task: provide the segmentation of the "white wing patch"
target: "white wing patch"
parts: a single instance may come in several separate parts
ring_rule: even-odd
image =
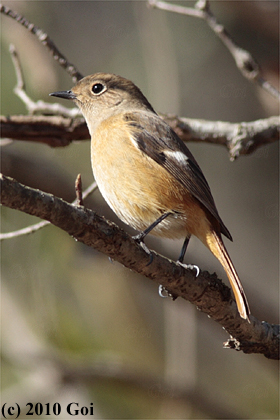
[[[164,154],[168,157],[170,157],[177,161],[181,164],[185,164],[187,162],[188,158],[184,153],[180,151],[176,151],[164,150]]]

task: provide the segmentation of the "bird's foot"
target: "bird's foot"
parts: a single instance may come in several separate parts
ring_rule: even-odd
[[[200,272],[200,270],[198,266],[190,264],[184,264],[179,261],[177,261],[178,264],[184,268],[192,270],[196,270],[196,276],[194,277],[198,277],[198,276]]]

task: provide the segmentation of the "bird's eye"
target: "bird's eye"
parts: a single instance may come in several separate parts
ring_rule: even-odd
[[[95,83],[92,87],[92,91],[94,95],[98,95],[102,93],[105,90],[106,86],[101,83]]]

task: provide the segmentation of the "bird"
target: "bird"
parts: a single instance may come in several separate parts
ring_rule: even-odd
[[[118,75],[100,72],[82,78],[71,90],[54,92],[49,95],[74,101],[85,118],[91,138],[91,161],[94,178],[104,199],[119,218],[125,223],[140,232],[135,238],[142,243],[147,234],[174,239],[185,238],[178,260],[182,265],[190,238],[193,234],[206,246],[219,261],[226,272],[234,294],[240,316],[249,322],[250,310],[243,287],[222,239],[222,234],[232,241],[232,237],[219,215],[208,183],[196,160],[188,148],[172,129],[157,113],[139,88],[131,81]]]

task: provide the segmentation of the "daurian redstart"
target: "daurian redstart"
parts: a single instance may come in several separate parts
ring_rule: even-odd
[[[231,235],[218,214],[209,186],[199,166],[189,150],[171,128],[155,111],[141,91],[130,81],[114,74],[96,73],[81,80],[69,91],[55,92],[50,95],[73,100],[81,110],[86,120],[91,136],[91,160],[94,177],[104,198],[120,219],[135,229],[141,231],[137,238],[143,240],[150,231],[153,235],[176,239],[184,236],[185,240],[178,261],[182,263],[191,234],[197,236],[220,262],[225,270],[230,281],[241,317],[249,320],[250,311],[242,285],[222,240],[221,233],[231,240]]]

